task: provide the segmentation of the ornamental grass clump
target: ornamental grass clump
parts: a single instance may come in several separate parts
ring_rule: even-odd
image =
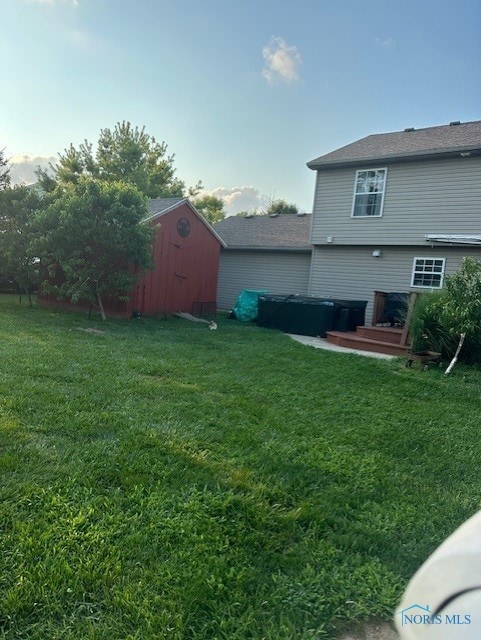
[[[456,342],[443,324],[442,319],[442,313],[446,298],[446,294],[444,290],[430,293],[422,293],[417,298],[412,313],[410,324],[410,331],[412,338],[411,348],[413,352],[419,352],[428,350],[438,352],[449,358],[454,352]]]

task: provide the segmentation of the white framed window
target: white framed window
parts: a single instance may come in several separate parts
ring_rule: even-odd
[[[411,287],[428,288],[442,288],[445,268],[446,258],[441,258],[414,257],[412,274]]]
[[[354,188],[354,193],[351,217],[382,217],[387,171],[386,167],[378,169],[360,170],[356,172]]]

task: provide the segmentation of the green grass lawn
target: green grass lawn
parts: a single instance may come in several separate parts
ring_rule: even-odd
[[[305,347],[276,332],[220,319],[218,332],[183,320],[89,321],[86,316],[20,306],[14,297],[0,296],[0,639],[75,640],[174,639],[277,640],[335,638],[341,629],[365,618],[390,618],[408,578],[445,536],[479,508],[481,487],[479,422],[481,373],[458,367],[448,379],[437,368],[427,372],[405,369],[403,363],[326,352]],[[98,327],[106,334],[92,334],[77,328]]]

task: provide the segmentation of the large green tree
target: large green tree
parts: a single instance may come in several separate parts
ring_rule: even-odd
[[[279,199],[272,201],[266,210],[267,215],[292,214],[296,214],[299,212],[298,207],[294,204],[289,204],[286,200],[282,199]]]
[[[10,172],[10,168],[8,163],[8,159],[6,158],[4,153],[4,149],[0,149],[0,190],[7,189],[10,185],[11,181]]]
[[[226,212],[223,200],[212,195],[204,195],[194,199],[193,203],[198,211],[202,214],[205,219],[212,223],[218,222],[226,217]]]
[[[36,247],[49,276],[43,285],[46,290],[74,302],[85,300],[98,307],[105,321],[104,303],[106,298],[115,299],[124,299],[144,269],[152,267],[151,250],[152,229],[143,222],[147,214],[146,200],[135,186],[118,182],[107,182],[90,177],[79,177],[77,183],[55,193],[50,202],[38,216],[38,239]]]
[[[276,199],[278,200],[273,200],[267,208],[257,209],[257,208],[251,211],[242,210],[235,214],[238,217],[244,217],[252,215],[257,216],[264,216],[271,215],[271,216],[283,214],[291,214],[295,215],[299,213],[298,207],[294,204],[289,204],[285,199]]]
[[[48,192],[54,190],[57,185],[64,186],[77,183],[83,177],[90,177],[109,182],[119,181],[135,185],[142,194],[150,198],[181,196],[186,192],[186,184],[175,175],[174,156],[168,155],[166,142],[158,143],[154,137],[146,133],[144,128],[134,127],[128,122],[124,121],[116,124],[113,130],[107,128],[101,130],[95,152],[92,144],[86,141],[77,148],[72,145],[61,154],[56,165],[50,165],[50,170],[38,170],[39,181],[43,189]],[[199,184],[189,190],[190,194],[198,192]]]
[[[31,304],[31,291],[38,283],[39,274],[38,267],[38,259],[33,248],[33,242],[36,237],[35,217],[42,204],[41,197],[37,191],[24,186],[18,186],[0,190],[0,275],[8,281],[14,282],[18,288],[26,293]]]

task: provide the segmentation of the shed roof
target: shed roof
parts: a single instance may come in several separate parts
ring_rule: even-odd
[[[455,155],[464,152],[471,152],[472,155],[481,153],[481,121],[473,121],[419,129],[408,129],[403,131],[379,134],[373,134],[317,158],[307,163],[308,167],[312,169],[324,169],[351,165],[377,160],[385,160],[398,161],[411,159]]]
[[[214,228],[224,241],[228,249],[306,250],[312,249],[309,241],[311,220],[311,214],[281,214],[274,217],[267,215],[259,215],[247,217],[230,216],[214,224]]]
[[[168,198],[157,198],[150,200],[149,206],[151,215],[153,216],[158,214],[163,213],[173,208],[187,199],[183,197],[170,197]]]

